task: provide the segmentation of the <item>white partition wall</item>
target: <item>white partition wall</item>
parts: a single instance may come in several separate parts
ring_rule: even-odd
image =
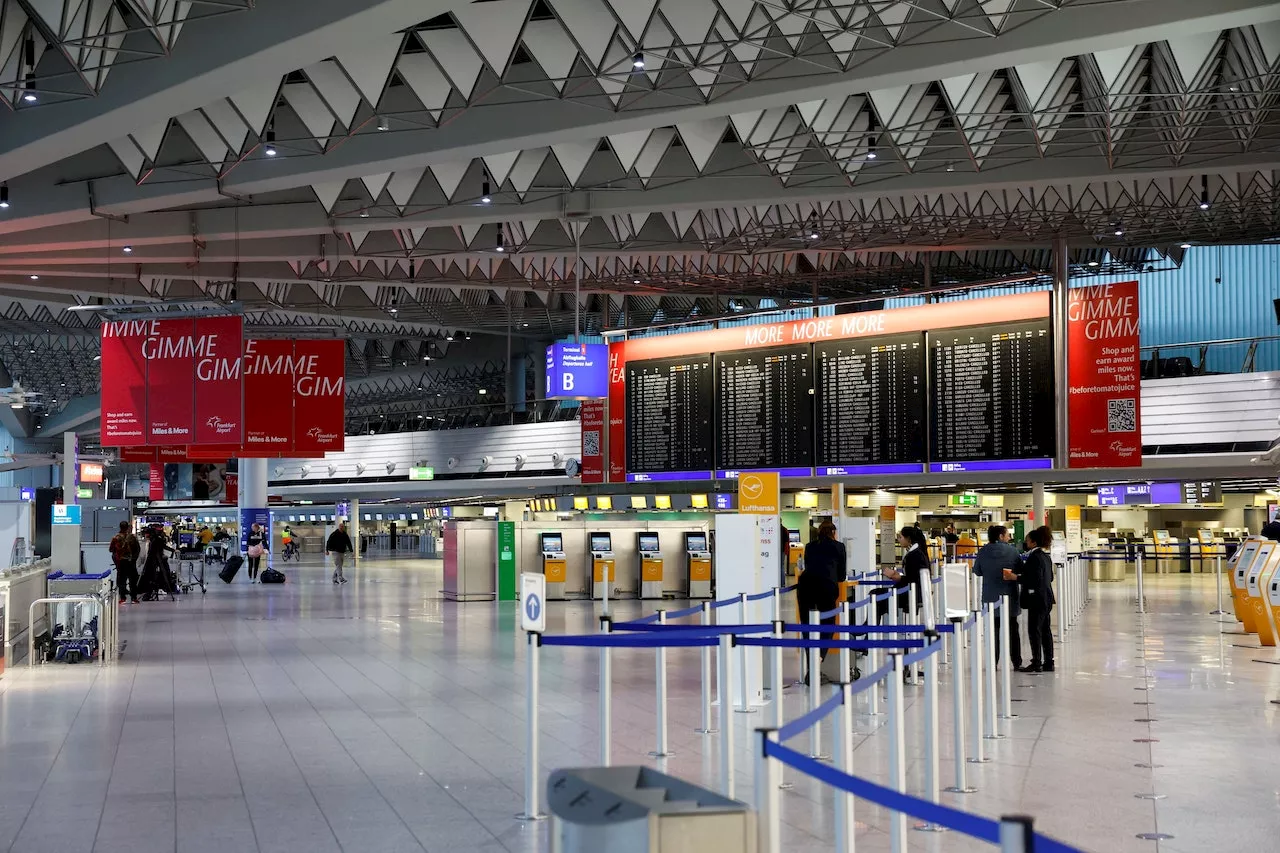
[[[744,514],[717,514],[714,519],[715,539],[714,570],[716,598],[722,599],[744,593],[749,595],[764,592],[778,583],[781,548],[781,527],[779,516]],[[754,705],[763,704],[763,673],[761,648],[749,648],[746,655],[745,681],[747,701]],[[766,600],[747,605],[747,623],[760,624],[772,619],[772,602]],[[737,607],[723,617],[730,621],[737,621]]]

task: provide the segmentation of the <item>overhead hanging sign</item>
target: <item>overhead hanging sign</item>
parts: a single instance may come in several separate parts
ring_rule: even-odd
[[[546,347],[546,386],[548,399],[591,399],[608,397],[608,370],[609,349],[607,344],[586,344],[556,343]]]
[[[606,404],[604,400],[589,400],[583,402],[580,408],[581,450],[581,483],[586,484],[599,484],[605,482],[605,454],[604,443],[606,436],[605,420]]]
[[[1068,466],[1074,468],[1117,467],[1139,467],[1142,463],[1138,281],[1073,288],[1070,292],[1068,314],[1068,403],[1069,433]]]
[[[412,466],[409,470],[409,481],[427,481],[434,480],[434,467],[426,466]]]
[[[152,319],[103,322],[101,332],[101,387],[103,444],[124,447],[144,445],[184,445],[241,442],[243,403],[241,391],[242,319],[238,317],[211,317],[195,319]]]
[[[781,510],[780,479],[778,472],[750,472],[739,475],[738,483],[739,512],[749,514],[777,515]]]

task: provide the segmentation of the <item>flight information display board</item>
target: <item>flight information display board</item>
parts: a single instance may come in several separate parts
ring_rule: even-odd
[[[940,472],[1009,467],[1008,460],[1034,460],[1025,467],[1051,467],[1056,435],[1052,344],[1049,319],[930,332],[929,339],[931,469]]]
[[[626,364],[626,441],[627,463],[628,479],[645,480],[663,479],[663,473],[673,479],[710,478],[713,459],[713,426],[714,378],[711,355],[702,355],[637,361]]]
[[[920,332],[900,335],[843,340],[817,344],[815,348],[817,375],[816,398],[816,435],[818,476],[884,473],[918,473],[926,455],[925,338]]]
[[[718,471],[731,472],[760,468],[777,468],[788,474],[808,475],[813,464],[814,433],[813,400],[814,376],[812,346],[801,345],[720,353],[715,356],[716,467]],[[786,469],[807,469],[793,472]],[[729,472],[720,476],[735,476]]]

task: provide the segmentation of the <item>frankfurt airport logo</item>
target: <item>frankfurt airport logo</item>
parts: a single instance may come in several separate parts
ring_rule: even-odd
[[[330,433],[324,432],[318,427],[312,427],[307,432],[307,436],[319,443],[328,443],[336,441],[338,437],[336,433]]]
[[[237,427],[237,423],[233,422],[225,422],[218,416],[210,416],[206,422],[206,426],[220,435],[232,433]]]

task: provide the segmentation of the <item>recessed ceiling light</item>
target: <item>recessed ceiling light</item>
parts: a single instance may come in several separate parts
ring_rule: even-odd
[[[122,252],[126,254],[131,254],[133,251],[133,247],[130,245],[126,245],[122,247]]]
[[[1182,243],[1179,248],[1185,249],[1183,250],[1188,249],[1192,247],[1192,244],[1188,243]]]
[[[642,70],[645,68],[645,60],[642,52],[637,52],[633,57],[633,69]]]
[[[32,274],[31,276],[30,274],[30,280],[39,280],[40,276],[36,274]]]
[[[486,395],[487,393],[487,389],[481,388],[477,392],[481,395]]]
[[[28,90],[23,96],[23,100],[28,103],[35,103],[38,101],[38,97],[36,93],[32,91]]]
[[[1090,261],[1089,263],[1088,261],[1088,266],[1092,267],[1096,267],[1100,265],[1098,261]]]
[[[522,325],[522,326],[527,328],[530,324],[528,322],[524,322]]]

